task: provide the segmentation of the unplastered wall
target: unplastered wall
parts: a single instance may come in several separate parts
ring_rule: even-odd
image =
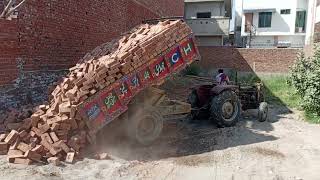
[[[17,61],[16,63],[19,53],[19,46],[18,48],[19,34],[18,30],[17,21],[15,20],[9,21],[2,19],[0,19],[0,70],[0,85],[11,81],[17,77]]]
[[[216,69],[220,68],[224,68],[233,69],[242,72],[268,73],[289,73],[289,67],[295,62],[298,52],[302,49],[295,49],[291,48],[285,49],[277,49],[273,48],[265,49],[248,48],[250,49],[243,48],[221,47],[198,47],[201,55],[201,59],[198,63],[204,71],[212,72]]]
[[[37,103],[47,99],[47,91],[48,87],[65,75],[65,70],[73,66],[86,53],[102,43],[107,42],[127,31],[144,20],[160,17],[147,7],[130,0],[93,0],[89,1],[83,0],[56,1],[48,0],[27,0],[25,4],[19,9],[19,13],[17,19],[9,20],[0,20],[0,81],[0,111],[12,107],[16,107],[28,103]]]
[[[143,5],[159,16],[161,17],[176,16],[183,16],[184,14],[184,0],[133,0]]]
[[[66,69],[73,65],[87,52],[104,42],[109,41],[146,19],[158,17],[154,12],[141,5],[129,0],[112,0],[104,1],[94,0],[90,1],[80,0],[58,1],[45,0],[41,1],[32,0],[28,0],[19,10],[18,18],[11,21],[5,20],[0,20],[0,35],[1,43],[0,48],[4,49],[0,56],[0,62],[6,66],[0,66],[0,71],[4,77],[9,77],[0,79],[0,85],[9,84],[17,77],[17,59],[23,59],[24,71],[49,70],[57,70]]]

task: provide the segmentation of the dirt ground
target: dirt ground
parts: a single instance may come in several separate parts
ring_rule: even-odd
[[[27,166],[8,164],[5,156],[0,156],[0,179],[70,179],[91,179],[124,179],[177,180],[211,179],[218,180],[316,180],[320,178],[320,129],[319,125],[314,125],[304,122],[300,117],[299,112],[292,112],[284,106],[271,106],[268,122],[257,122],[255,110],[244,112],[240,122],[236,127],[220,129],[208,121],[189,122],[186,118],[178,119],[172,119],[165,122],[164,130],[160,138],[153,145],[145,147],[124,141],[120,138],[100,143],[100,151],[110,153],[114,160],[96,160],[87,158],[72,165],[64,165],[60,167],[49,165],[37,165]]]
[[[319,179],[320,175],[320,133],[318,125],[312,125],[302,121],[297,113],[288,113],[285,108],[273,107],[270,112],[270,118],[268,122],[261,123],[255,120],[255,111],[246,112],[240,123],[235,127],[231,128],[219,129],[207,122],[200,122],[192,123],[177,121],[170,121],[166,123],[165,130],[159,140],[149,147],[143,147],[128,143],[119,143],[103,148],[105,152],[111,153],[115,160],[96,160],[87,158],[72,165],[66,165],[62,167],[55,167],[50,165],[40,166],[27,166],[8,164],[4,156],[0,157],[0,179],[7,179],[105,179],[199,179],[236,180],[240,179],[247,180],[296,180],[301,179],[308,180]]]

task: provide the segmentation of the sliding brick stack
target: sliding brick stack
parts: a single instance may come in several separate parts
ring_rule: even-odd
[[[8,159],[9,163],[28,164],[35,162],[48,162],[57,165],[62,161],[72,163],[80,155],[81,151],[90,143],[94,143],[97,127],[101,127],[117,117],[126,110],[126,105],[134,94],[140,92],[135,87],[141,90],[148,85],[148,80],[150,84],[160,84],[166,76],[179,69],[183,68],[183,65],[189,64],[196,58],[192,56],[197,54],[197,50],[194,44],[191,29],[182,21],[179,20],[175,21],[166,21],[153,25],[146,24],[138,26],[126,34],[119,40],[104,44],[98,47],[88,54],[74,67],[70,68],[70,72],[54,90],[48,104],[39,106],[37,110],[31,117],[26,119],[18,126],[13,128],[10,133],[0,135],[0,154],[8,154]],[[92,100],[98,96],[103,96],[104,109],[99,109]]]

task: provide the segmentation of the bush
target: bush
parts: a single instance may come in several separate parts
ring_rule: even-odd
[[[290,76],[289,82],[297,89],[297,93],[301,96],[303,100],[301,104],[304,109],[309,112],[315,113],[320,116],[320,48],[316,46],[314,56],[310,58],[306,58],[304,54],[300,52],[297,62],[292,66]]]

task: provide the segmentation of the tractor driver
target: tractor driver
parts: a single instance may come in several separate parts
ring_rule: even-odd
[[[218,71],[218,75],[216,77],[216,82],[220,85],[228,85],[230,81],[228,76],[225,74],[223,69],[219,69]]]

